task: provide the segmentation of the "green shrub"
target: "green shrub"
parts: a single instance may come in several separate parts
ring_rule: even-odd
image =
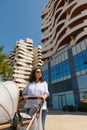
[[[87,112],[87,103],[84,102],[80,102],[78,105],[78,110],[80,111]]]

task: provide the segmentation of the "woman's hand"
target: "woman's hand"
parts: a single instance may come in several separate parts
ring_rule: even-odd
[[[23,99],[26,100],[30,99],[29,98],[29,96],[27,95],[23,95]]]
[[[42,97],[44,100],[48,97],[48,94],[46,92]]]
[[[48,96],[48,94],[44,94],[43,96],[37,96],[38,99],[42,99],[45,100]]]

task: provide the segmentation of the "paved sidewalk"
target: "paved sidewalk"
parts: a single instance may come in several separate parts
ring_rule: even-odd
[[[77,112],[63,112],[53,111],[49,111],[47,115],[46,122],[46,128],[45,126],[46,129],[44,130],[87,130],[87,113]]]

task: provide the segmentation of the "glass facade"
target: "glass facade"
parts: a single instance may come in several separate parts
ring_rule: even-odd
[[[77,78],[78,82],[79,89],[80,95],[80,100],[85,97],[87,97],[87,75],[84,75],[80,76]]]
[[[74,63],[77,77],[78,76],[84,74],[86,74],[87,70],[87,39],[86,39],[82,41],[73,47],[72,50],[74,58]]]
[[[87,99],[87,90],[80,92],[80,100],[86,97]]]
[[[43,65],[42,68],[44,79],[48,84],[48,63],[47,63]]]
[[[43,72],[44,76],[44,80],[48,83],[48,70],[46,70]]]
[[[85,75],[84,75],[77,77],[78,83],[79,90],[80,89],[87,89],[87,74]]]
[[[66,98],[67,104],[72,105],[74,106],[75,104],[73,93],[72,91],[71,93],[67,93],[66,96]]]
[[[58,109],[58,96],[54,95],[53,98],[53,108]]]
[[[62,110],[63,106],[68,104],[71,105],[76,105],[76,99],[73,97],[77,97],[74,95],[77,94],[77,92],[75,92],[73,85],[78,89],[78,95],[80,95],[80,99],[87,95],[87,38],[85,39],[72,47],[72,48],[67,47],[63,48],[56,53],[56,54],[52,56],[50,62],[49,60],[50,67],[48,67],[48,63],[47,63],[42,66],[44,73],[44,79],[51,85],[52,91],[52,100],[53,108]],[[74,81],[77,81],[77,84],[73,83],[73,76],[76,80]],[[51,72],[49,77],[48,71],[49,72]],[[68,82],[69,80],[71,83],[71,84]],[[72,49],[71,50],[71,51],[68,50]],[[70,71],[73,70],[75,71]],[[65,88],[67,87],[68,89]],[[48,82],[50,81],[50,83]],[[49,79],[50,77],[50,80]]]
[[[87,68],[87,63],[86,65],[87,59],[87,50],[85,50],[79,53],[74,56],[74,61],[76,72],[80,72],[79,71],[81,72],[81,70],[86,70]]]
[[[70,68],[68,58],[68,54],[67,49],[69,48],[66,47],[62,50],[61,50],[56,54],[52,57],[51,64],[51,83],[54,83],[62,81],[70,78]]]
[[[75,104],[74,99],[73,92],[65,92],[67,93],[54,94],[53,95],[53,108],[55,109],[62,110],[62,109],[66,104],[69,105],[73,105],[74,107]]]
[[[70,71],[69,62],[70,61],[66,60],[62,62],[53,66],[52,65],[51,72],[51,77],[52,83],[57,82],[64,80],[64,78],[67,79],[68,77],[69,74],[70,76]]]

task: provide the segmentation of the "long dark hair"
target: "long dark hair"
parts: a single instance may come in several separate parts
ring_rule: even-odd
[[[36,81],[35,73],[37,69],[40,69],[42,74],[42,77],[38,80],[41,82],[45,81],[44,80],[43,77],[43,73],[41,69],[42,68],[35,68],[31,73],[29,80],[30,83],[34,82],[35,81]]]

